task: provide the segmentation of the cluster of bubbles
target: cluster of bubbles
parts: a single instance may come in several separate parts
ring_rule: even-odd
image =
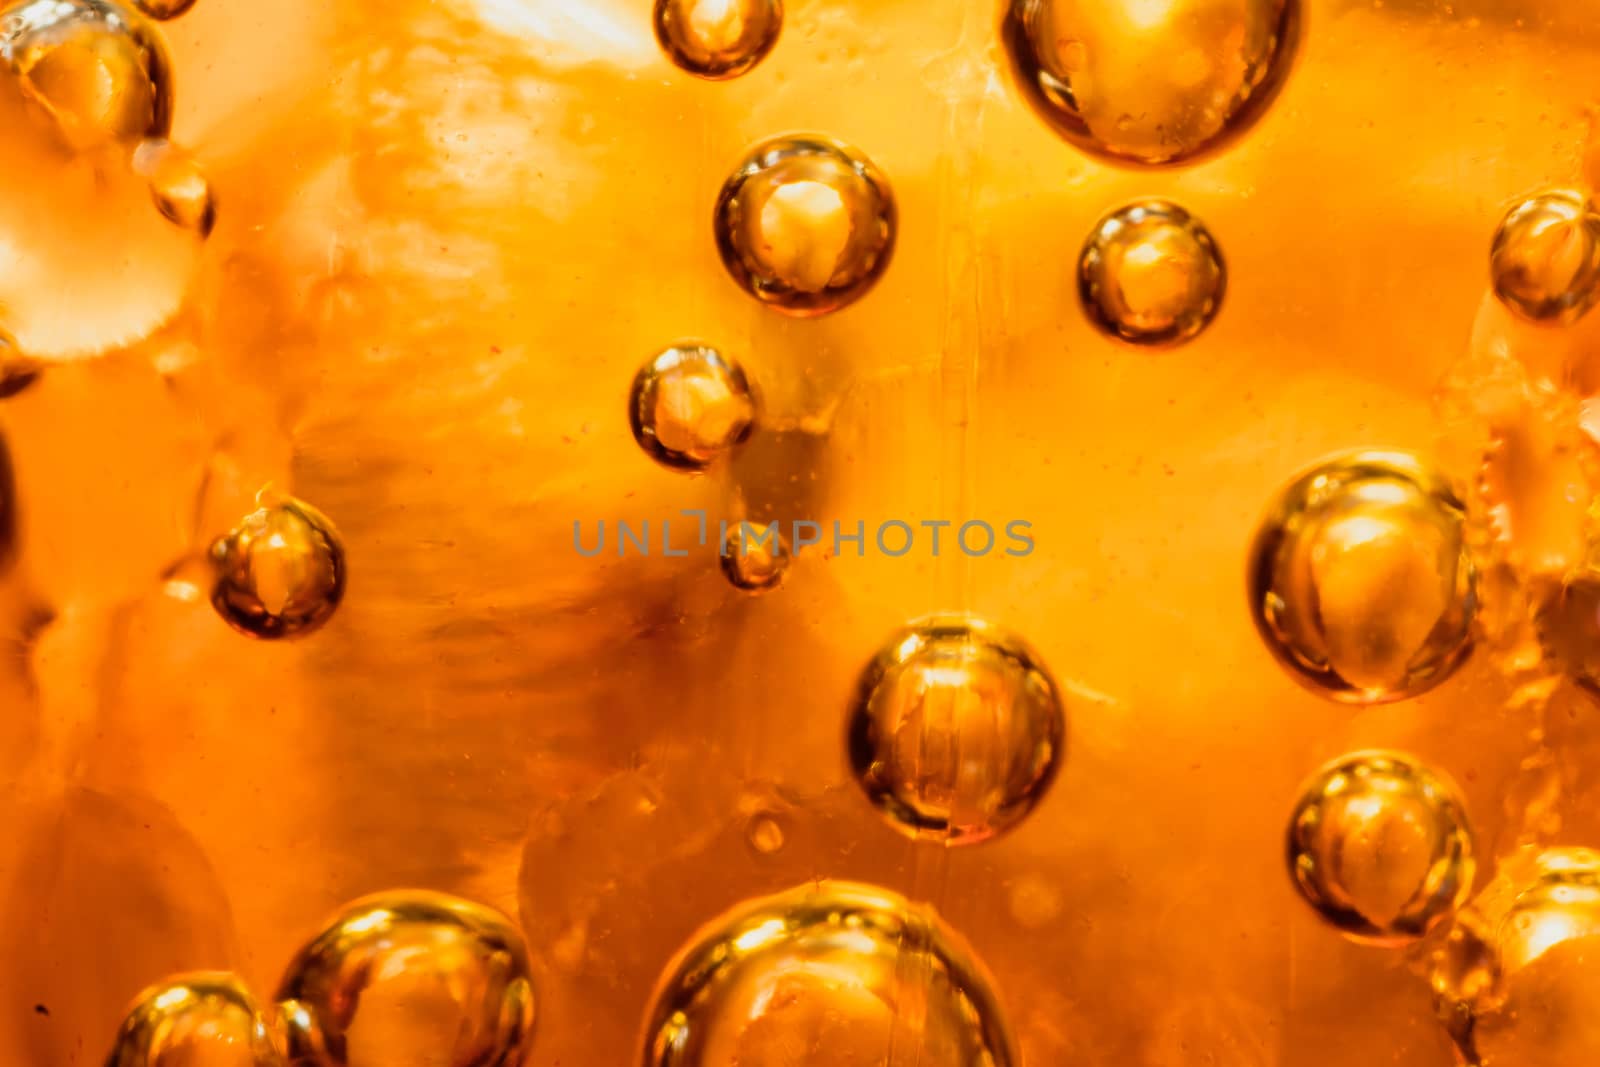
[[[1343,756],[1311,775],[1289,817],[1288,868],[1300,895],[1327,923],[1354,941],[1391,947],[1422,943],[1440,1019],[1465,1061],[1475,1067],[1584,1062],[1600,1054],[1600,1027],[1594,1022],[1600,987],[1600,854],[1584,847],[1528,847],[1498,859],[1493,880],[1473,896],[1477,868],[1473,836],[1459,790],[1443,772],[1401,752],[1365,751]],[[1248,579],[1251,614],[1268,649],[1298,682],[1331,700],[1367,706],[1419,696],[1448,678],[1470,654],[1479,601],[1465,508],[1445,478],[1414,454],[1360,451],[1332,458],[1291,480],[1269,506],[1251,546]],[[1584,194],[1555,189],[1522,200],[1508,211],[1492,241],[1489,275],[1494,296],[1517,318],[1547,327],[1571,326],[1600,301],[1600,216]],[[1592,555],[1538,595],[1532,620],[1544,651],[1564,673],[1592,691],[1600,672],[1595,636],[1600,630],[1600,574]]]
[[[224,1062],[260,1067],[340,1067],[373,1062],[418,1062],[450,1067],[519,1067],[532,1044],[535,1004],[527,952],[521,932],[510,920],[490,908],[444,894],[402,890],[365,898],[346,907],[297,953],[282,979],[272,1012],[264,1011],[237,977],[227,974],[183,974],[143,991],[124,1017],[106,1067],[170,1067],[175,1064]]]

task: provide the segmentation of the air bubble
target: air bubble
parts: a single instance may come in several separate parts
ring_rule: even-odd
[[[748,439],[755,425],[756,403],[743,369],[711,347],[685,343],[668,348],[647,362],[636,375],[630,392],[629,415],[633,436],[646,453],[663,465],[675,470],[701,471]]]
[[[1374,704],[1414,697],[1448,678],[1471,651],[1470,629],[1476,605],[1473,568],[1464,542],[1462,505],[1444,479],[1411,454],[1373,451],[1352,453],[1330,460],[1299,476],[1280,492],[1260,524],[1249,555],[1249,598],[1255,625],[1272,654],[1298,681],[1325,697],[1348,703]]]
[[[1257,121],[1287,78],[1298,33],[1299,0],[1008,0],[1001,33],[1015,79],[1027,101],[1052,129],[1081,150],[1122,163],[1152,166],[1191,162],[1226,145]]]
[[[774,1067],[818,1063],[849,1067],[1012,1067],[1019,1061],[989,977],[930,908],[912,906],[892,892],[865,885],[820,882],[742,904],[705,927],[671,964],[656,991],[643,1034],[642,1067]]]
[[[1079,294],[1090,320],[1106,332],[1129,342],[1145,345],[1180,343],[1193,338],[1209,325],[1220,309],[1226,286],[1226,267],[1216,243],[1206,227],[1177,205],[1162,200],[1148,200],[1123,207],[1102,219],[1086,241],[1079,260]]]
[[[1359,752],[1324,765],[1305,785],[1289,821],[1288,860],[1290,873],[1303,898],[1331,924],[1356,941],[1398,946],[1423,936],[1464,904],[1475,873],[1473,841],[1462,801],[1454,784],[1409,756],[1388,752]]]
[[[166,139],[172,122],[173,92],[169,58],[159,32],[140,14],[111,0],[29,0],[13,4],[0,13],[0,57],[19,81],[23,94],[44,109],[71,148],[82,151],[113,144],[132,146],[145,139]]]
[[[1504,860],[1495,878],[1461,915],[1442,950],[1436,954],[1432,978],[1443,1020],[1467,1062],[1482,1067],[1527,1067],[1592,1063],[1600,1058],[1600,877],[1600,853],[1576,846],[1517,853]]]
[[[836,311],[862,297],[883,274],[890,260],[896,237],[896,207],[887,180],[868,158],[849,146],[817,135],[770,139],[752,150],[723,186],[715,211],[715,234],[722,260],[735,281],[752,296],[778,311],[797,316],[814,316]]]
[[[721,568],[726,578],[738,589],[754,593],[766,592],[780,585],[791,562],[790,550],[776,523],[770,524],[740,522],[729,527],[727,538],[721,553]]]
[[[849,717],[847,751],[853,774],[868,797],[901,832],[957,845],[980,842],[1014,827],[1035,807],[1052,782],[1064,753],[1067,718],[1056,686],[1035,654],[1019,639],[984,621],[966,615],[921,620],[896,633],[863,672]]]
[[[278,993],[290,1062],[330,1067],[392,1062],[436,1064],[440,1067],[509,1067],[523,1062],[532,1039],[534,1000],[526,950],[521,933],[507,918],[488,908],[440,893],[405,890],[369,897],[349,905],[291,962]]]
[[[264,1016],[249,991],[236,976],[226,973],[199,973],[176,976],[143,991],[124,1017],[105,1067],[177,1067],[182,1064],[226,1064],[239,1067],[284,1067],[285,1060],[274,1043]]]
[[[692,75],[711,80],[730,79],[746,73],[767,56],[777,42],[784,21],[782,0],[657,0],[654,9],[654,31],[663,50],[676,65]]]
[[[216,205],[212,187],[204,174],[189,154],[162,140],[152,140],[141,143],[134,156],[135,171],[148,182],[153,202],[164,218],[204,239],[210,235],[216,221]]]
[[[210,601],[221,616],[240,632],[263,638],[288,638],[308,635],[328,621],[342,600],[346,582],[345,550],[330,520],[304,502],[289,499],[265,505],[244,518],[236,528],[213,544],[210,555],[216,572]]]
[[[1522,318],[1538,323],[1569,324],[1586,314],[1600,296],[1600,217],[1587,197],[1574,191],[1558,190],[1531,197],[1512,208],[1499,225],[1491,250],[1491,273],[1494,290],[1500,301]]]

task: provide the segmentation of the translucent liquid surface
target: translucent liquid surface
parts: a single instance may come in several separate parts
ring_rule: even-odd
[[[1011,1067],[1018,1061],[988,977],[930,909],[911,905],[892,892],[865,885],[822,881],[742,905],[706,926],[674,960],[656,991],[643,1034],[642,1067]]]
[[[1079,292],[1087,315],[1104,331],[1127,341],[1150,346],[1191,340],[1209,324],[1220,309],[1226,286],[1226,268],[1211,233],[1178,205],[1156,200],[1128,205],[1103,218],[1084,244],[1079,263]]]
[[[350,905],[291,962],[278,991],[291,1062],[327,1067],[521,1067],[533,1035],[534,1000],[525,945],[517,928],[496,911],[442,894],[406,890],[367,898]]]
[[[1066,718],[1059,692],[1034,653],[1018,639],[979,619],[947,616],[918,622],[895,634],[862,673],[848,725],[848,753],[853,774],[868,797],[901,831],[957,844],[980,842],[1018,824],[1044,796],[1065,754]]]
[[[1254,123],[1278,89],[1290,67],[1297,30],[1298,0],[1008,0],[1002,33],[1016,81],[1036,112],[1055,130],[1079,148],[1126,164],[1159,165],[1191,160],[1223,145]]]
[[[1473,571],[1464,540],[1462,506],[1443,479],[1407,453],[1354,453],[1326,462],[1299,477],[1281,492],[1258,528],[1249,563],[1249,600],[1259,632],[1273,654],[1297,679],[1335,700],[1373,704],[1413,696],[1446,679],[1470,651],[1470,626],[1475,606]]]
[[[1288,847],[1289,870],[1302,896],[1330,923],[1354,939],[1380,944],[1398,944],[1421,937],[1462,905],[1472,887],[1475,868],[1473,841],[1463,803],[1454,784],[1410,756],[1389,752],[1360,752],[1330,762],[1307,782],[1289,820]]]
[[[775,138],[752,149],[723,186],[714,215],[715,236],[725,267],[741,288],[774,309],[800,317],[833,312],[861,298],[887,269],[895,242],[896,208],[887,179],[865,155],[844,144],[822,136]]]

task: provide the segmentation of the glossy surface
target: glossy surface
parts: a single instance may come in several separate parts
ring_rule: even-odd
[[[168,20],[176,18],[188,12],[194,5],[197,0],[132,0],[140,11],[152,18],[160,20]]]
[[[274,1043],[269,1026],[255,999],[236,976],[226,973],[203,973],[177,976],[143,991],[132,1006],[119,1029],[105,1067],[189,1067],[193,1065],[228,1067],[286,1067],[286,1061]]]
[[[978,843],[1014,827],[1042,800],[1065,758],[1066,718],[1059,691],[1034,652],[1015,637],[981,619],[951,616],[918,621],[895,634],[862,672],[847,728],[847,747],[852,774],[869,799],[903,832],[952,844]]]
[[[1343,756],[1323,767],[1306,782],[1289,818],[1287,855],[1290,874],[1302,897],[1331,925],[1357,941],[1392,946],[1419,939],[1463,906],[1472,888],[1476,869],[1473,838],[1458,788],[1440,773],[1403,753],[1370,751]]]
[[[1089,236],[1079,257],[1079,293],[1086,315],[1102,329],[1123,340],[1143,345],[1177,344],[1193,338],[1207,327],[1220,309],[1226,288],[1226,266],[1210,231],[1176,204],[1152,199],[1129,205],[1112,212],[1099,222]]]
[[[1465,541],[1463,505],[1440,475],[1409,454],[1367,451],[1338,457],[1306,471],[1282,490],[1259,525],[1249,556],[1249,601],[1258,632],[1274,656],[1298,680],[1334,700],[1367,704],[1399,700],[1422,693],[1448,678],[1470,651],[1475,598],[1473,567]]]
[[[755,429],[756,401],[743,370],[712,347],[682,343],[666,349],[646,363],[636,374],[630,392],[628,406],[629,423],[635,439],[648,456],[667,468],[693,472],[703,470],[745,441]]]
[[[894,198],[885,176],[864,154],[843,143],[817,134],[772,139],[752,148],[724,184],[715,208],[714,233],[725,268],[744,290],[771,308],[795,316],[816,316],[836,311],[861,298],[888,268],[896,240],[897,216]]]
[[[18,555],[0,580],[0,914],[0,1006],[0,1063],[76,1067],[102,1058],[130,999],[153,980],[194,968],[236,968],[267,1001],[285,963],[335,904],[387,886],[428,886],[519,911],[539,980],[538,1067],[632,1064],[652,983],[692,932],[739,901],[828,876],[878,884],[935,907],[983,956],[1027,1064],[1451,1067],[1457,1061],[1408,953],[1350,946],[1298,898],[1282,868],[1284,823],[1300,782],[1326,757],[1369,746],[1405,748],[1452,775],[1466,792],[1487,869],[1513,842],[1600,843],[1595,714],[1519,634],[1521,575],[1565,559],[1566,518],[1593,499],[1576,411],[1592,394],[1593,313],[1568,328],[1524,328],[1490,291],[1488,251],[1504,209],[1533,190],[1585,186],[1585,121],[1600,33],[1590,0],[1308,0],[1294,72],[1250,132],[1194,166],[1153,173],[1109,165],[1053,136],[1007,83],[998,4],[791,2],[780,46],[743,78],[703,83],[662,56],[643,0],[204,0],[164,30],[179,80],[172,141],[194,151],[220,193],[220,225],[201,243],[151,210],[148,189],[68,158],[0,77],[7,165],[0,168],[0,268],[0,320],[48,370],[0,408],[17,484]],[[1448,684],[1378,710],[1340,707],[1290,681],[1262,646],[1241,591],[1244,554],[1262,509],[1293,473],[1325,454],[1380,445],[1423,453],[1449,473],[1475,530],[1508,513],[1481,584],[1477,651]],[[1023,634],[1049,667],[1073,715],[1069,761],[1044,801],[1008,836],[949,851],[901,836],[861,797],[842,756],[842,721],[861,667],[906,619],[969,609]],[[710,238],[718,186],[749,146],[789,130],[814,130],[860,147],[891,177],[900,218],[895,259],[866,299],[808,321],[772,313],[729,280]],[[770,596],[731,589],[709,546],[686,557],[578,558],[571,522],[674,520],[688,507],[733,517],[737,487],[754,515],[831,522],[1029,520],[1038,545],[1029,557],[933,555],[927,532],[905,558],[808,549]],[[1225,311],[1191,345],[1150,357],[1104,336],[1079,309],[1076,253],[1108,208],[1169,196],[1213,229],[1229,262]],[[168,570],[238,523],[268,481],[312,503],[338,524],[352,578],[334,621],[306,641],[249,641],[218,622],[202,577]],[[762,425],[723,472],[685,479],[644,457],[623,416],[629,381],[649,355],[691,336],[736,357],[762,391]],[[1487,413],[1461,436],[1434,400],[1449,375],[1472,400],[1537,404],[1538,418]],[[749,845],[752,795],[783,825],[776,853]],[[1481,496],[1479,432],[1508,441]]]
[[[654,8],[654,31],[663,50],[678,67],[696,76],[713,80],[729,79],[745,73],[766,57],[778,41],[783,21],[783,0],[656,0]]]
[[[338,534],[327,517],[299,500],[273,501],[251,513],[230,533],[213,543],[210,553],[215,573],[210,599],[218,614],[239,632],[261,638],[289,638],[309,635],[327,622],[342,601],[346,584],[345,550]]]
[[[756,593],[768,591],[780,585],[791,561],[791,553],[787,542],[776,525],[742,521],[731,526],[720,556],[720,563],[723,573],[734,587],[747,592]]]
[[[132,145],[145,138],[167,136],[172,124],[173,94],[170,61],[159,33],[137,12],[113,0],[16,0],[0,9],[0,55],[26,97],[53,121],[64,140],[76,149],[90,149],[109,144]]]
[[[702,928],[666,970],[646,1018],[639,1062],[645,1067],[777,1067],[823,1061],[842,1067],[1013,1067],[1018,1061],[988,977],[932,911],[872,885],[822,882],[742,904]]]
[[[1017,88],[1046,123],[1079,149],[1122,163],[1152,166],[1188,162],[1219,149],[1258,120],[1285,80],[1294,54],[1299,22],[1299,0],[1006,0],[1002,35]]]
[[[526,950],[519,930],[499,912],[449,895],[419,891],[397,891],[361,899],[345,909],[291,961],[276,995],[291,1063],[330,1067],[403,1061],[453,1067],[521,1067],[531,1046],[535,1009]]]

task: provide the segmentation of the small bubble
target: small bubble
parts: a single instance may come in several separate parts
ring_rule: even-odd
[[[1600,989],[1600,853],[1581,847],[1558,847],[1537,851],[1529,848],[1503,859],[1495,878],[1460,916],[1444,947],[1434,955],[1432,980],[1442,1020],[1468,1063],[1489,1067],[1593,1063],[1600,1058],[1600,1019],[1594,1011]]]
[[[894,635],[862,673],[849,719],[847,749],[853,773],[870,800],[903,832],[956,844],[978,843],[1014,827],[1037,805],[1055,776],[1065,748],[1066,714],[1054,683],[1034,653],[1017,638],[984,621],[966,616],[942,616],[915,622]]]
[[[532,1039],[534,1000],[523,935],[508,919],[489,908],[439,893],[405,890],[365,898],[348,906],[292,960],[277,993],[290,1062],[335,1067],[376,1063],[425,1063],[451,1067],[522,1063]]]
[[[1272,654],[1298,681],[1321,695],[1346,703],[1375,704],[1417,696],[1448,678],[1471,652],[1470,627],[1476,608],[1473,569],[1464,540],[1462,505],[1444,479],[1412,455],[1396,452],[1357,452],[1334,458],[1301,475],[1280,492],[1260,524],[1249,555],[1249,598],[1255,625]]]
[[[210,235],[216,221],[216,204],[211,186],[204,174],[189,155],[164,140],[148,140],[141,143],[134,156],[134,166],[137,173],[148,181],[153,201],[163,216],[177,225],[204,238]]]
[[[1421,937],[1465,903],[1475,872],[1472,836],[1458,792],[1452,782],[1408,756],[1387,752],[1361,752],[1345,756],[1324,766],[1306,783],[1291,816],[1288,834],[1289,873],[1303,896],[1326,920],[1355,941],[1396,946]]]
[[[685,343],[668,348],[647,362],[635,376],[630,393],[629,414],[633,436],[646,453],[661,464],[674,470],[701,471],[748,439],[755,426],[756,402],[746,377],[739,365],[708,346]]]
[[[770,139],[752,150],[723,186],[715,211],[715,234],[723,262],[737,284],[773,309],[795,316],[817,316],[837,310],[862,297],[887,269],[896,237],[896,208],[887,180],[866,156],[843,144],[817,135]]]
[[[645,1024],[642,1062],[648,1067],[705,1067],[828,1064],[896,1067],[1015,1067],[1019,1060],[989,977],[930,908],[913,906],[885,889],[847,883],[821,882],[744,903],[713,921],[678,955],[659,984]]]
[[[1491,274],[1495,293],[1502,303],[1523,318],[1538,323],[1569,324],[1586,314],[1600,296],[1600,217],[1586,196],[1573,191],[1557,190],[1531,197],[1512,208],[1503,219],[1495,235],[1491,252]]]
[[[776,588],[782,581],[791,561],[789,548],[776,523],[770,525],[751,522],[740,522],[730,528],[721,555],[721,567],[725,576],[737,588],[747,592],[760,593]]]
[[[784,21],[782,0],[656,0],[654,11],[655,34],[663,50],[676,65],[690,74],[711,80],[731,79],[747,72],[767,56],[777,42]]]
[[[1226,287],[1226,270],[1221,254],[1209,231],[1182,208],[1166,201],[1148,200],[1122,207],[1101,220],[1084,245],[1079,262],[1079,295],[1088,316],[1101,330],[1130,342],[1145,345],[1180,343],[1193,338],[1208,326],[1220,309]]]
[[[151,18],[164,21],[174,19],[188,12],[194,5],[197,0],[134,0],[135,7]]]
[[[759,813],[749,819],[746,833],[749,844],[757,852],[764,855],[771,855],[781,850],[785,842],[785,835],[781,825],[771,814]]]
[[[235,529],[212,544],[211,555],[216,574],[210,601],[221,616],[231,625],[245,634],[266,638],[302,637],[321,627],[331,617],[341,600],[346,586],[345,550],[330,520],[302,501],[290,499],[265,506],[245,517]]]
[[[24,95],[46,110],[69,145],[79,151],[111,144],[133,145],[148,138],[166,138],[171,128],[173,93],[170,62],[159,32],[143,16],[111,0],[25,0],[5,8],[0,17],[0,58],[17,78]]]
[[[178,1064],[228,1064],[240,1067],[283,1067],[285,1061],[273,1042],[263,1014],[244,984],[231,973],[199,973],[176,976],[141,992],[124,1018],[105,1067],[167,1067]]]
[[[1224,146],[1256,122],[1287,79],[1298,34],[1299,0],[1007,0],[1001,33],[1016,83],[1034,110],[1062,137],[1084,151],[1122,163],[1151,166],[1191,162]]]

